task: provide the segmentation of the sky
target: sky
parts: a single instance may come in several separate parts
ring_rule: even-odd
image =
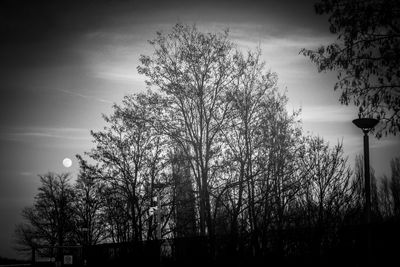
[[[105,124],[101,115],[112,113],[112,103],[120,103],[123,96],[145,90],[145,78],[138,74],[136,69],[141,54],[150,55],[152,48],[147,41],[155,37],[156,31],[168,32],[178,22],[191,25],[195,24],[201,31],[220,32],[229,27],[230,39],[244,51],[261,47],[267,68],[277,73],[279,78],[279,88],[289,96],[288,111],[302,109],[301,117],[304,133],[322,136],[333,145],[342,140],[350,165],[354,165],[354,156],[362,153],[362,132],[350,122],[357,117],[357,108],[350,106],[342,106],[338,101],[339,92],[333,90],[336,77],[334,73],[318,73],[314,65],[306,58],[298,53],[301,48],[314,48],[334,41],[336,37],[329,33],[327,17],[314,14],[313,0],[295,1],[275,0],[255,1],[155,1],[103,0],[35,1],[8,0],[0,2],[0,257],[19,257],[13,249],[15,224],[22,222],[21,209],[32,204],[40,182],[38,175],[50,172],[69,172],[75,178],[78,170],[75,154],[82,154],[93,146],[89,130],[100,130]],[[400,137],[384,137],[378,140],[370,136],[370,160],[377,176],[390,175],[390,159],[400,155]],[[67,157],[72,159],[72,166],[66,169],[61,162]]]

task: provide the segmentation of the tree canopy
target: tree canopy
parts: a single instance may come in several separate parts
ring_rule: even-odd
[[[352,102],[359,107],[359,117],[372,117],[380,119],[381,123],[377,128],[376,134],[379,138],[383,134],[397,134],[400,129],[400,2],[396,0],[323,0],[315,5],[316,13],[320,15],[329,14],[330,32],[337,35],[337,41],[325,46],[321,46],[315,50],[303,49],[299,52],[310,58],[311,61],[317,65],[319,71],[338,71],[337,80],[334,89],[341,89],[340,102],[347,105]]]

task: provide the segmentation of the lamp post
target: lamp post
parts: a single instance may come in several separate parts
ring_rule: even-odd
[[[355,125],[363,131],[364,135],[363,139],[364,147],[364,167],[365,189],[365,215],[367,234],[367,257],[371,257],[371,234],[370,230],[371,216],[371,189],[370,175],[369,152],[369,140],[368,133],[376,126],[379,121],[375,119],[371,118],[360,118],[352,121]]]

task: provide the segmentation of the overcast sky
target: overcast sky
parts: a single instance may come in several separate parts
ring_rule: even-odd
[[[14,225],[22,220],[20,214],[23,207],[32,204],[39,182],[38,174],[44,174],[48,172],[70,172],[76,177],[77,165],[74,156],[90,149],[92,145],[89,130],[104,127],[101,113],[110,114],[112,103],[119,103],[124,95],[145,90],[144,79],[136,71],[140,54],[149,54],[153,51],[147,41],[155,36],[156,31],[168,32],[175,23],[196,24],[201,31],[218,32],[230,28],[230,38],[244,50],[261,47],[268,68],[277,73],[281,90],[286,90],[289,97],[288,110],[302,108],[303,132],[322,136],[333,145],[342,139],[352,166],[355,155],[362,153],[362,133],[350,123],[357,115],[357,108],[342,106],[338,103],[338,92],[333,91],[335,74],[320,74],[308,59],[298,54],[301,48],[313,48],[332,41],[336,38],[328,33],[327,17],[314,15],[313,1],[284,1],[280,0],[248,1],[131,1],[72,1],[1,1],[0,8],[0,256],[11,257],[17,256],[12,248]],[[391,137],[378,140],[371,138],[371,165],[375,168],[377,175],[390,174],[390,159],[400,154],[400,137]],[[61,162],[66,156],[73,160],[72,168],[66,169]]]

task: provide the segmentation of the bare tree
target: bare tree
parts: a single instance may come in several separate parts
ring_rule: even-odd
[[[251,221],[247,223],[254,227],[255,215],[254,205],[244,205],[249,202],[254,203],[254,181],[261,175],[262,169],[258,163],[261,159],[261,156],[259,148],[262,141],[262,133],[260,129],[263,117],[266,116],[265,112],[272,112],[263,108],[269,104],[274,100],[277,80],[276,74],[265,71],[264,64],[260,58],[262,51],[258,50],[255,52],[248,52],[247,57],[238,52],[235,56],[235,63],[239,72],[234,81],[234,86],[231,87],[228,93],[229,100],[232,106],[228,127],[222,129],[222,135],[223,159],[225,167],[218,173],[220,177],[226,176],[226,179],[219,182],[220,189],[218,194],[230,194],[229,213],[231,213],[231,234],[238,235],[240,221],[239,217],[245,209],[248,209]],[[218,207],[223,207],[217,204],[214,213],[218,213]],[[216,199],[221,202],[221,196]]]
[[[380,212],[385,220],[392,217],[394,213],[393,204],[393,200],[391,192],[391,179],[385,175],[381,178],[381,183],[378,194],[379,200],[379,204]]]
[[[35,197],[34,203],[32,207],[28,207],[23,210],[22,215],[26,222],[25,224],[18,225],[16,231],[17,239],[17,243],[21,249],[39,245],[55,246],[56,245],[60,246],[72,243],[74,243],[74,211],[73,207],[74,193],[72,186],[70,183],[68,174],[59,174],[50,173],[40,176],[41,185],[38,190],[39,192]]]
[[[400,217],[400,158],[398,157],[391,160],[391,169],[392,173],[390,186],[392,198],[393,200],[393,211],[394,215],[398,218]]]
[[[307,171],[305,178],[304,202],[306,209],[306,216],[309,220],[308,224],[311,226],[324,227],[337,224],[346,211],[348,202],[351,200],[351,178],[352,172],[347,162],[347,158],[344,156],[343,143],[339,143],[335,146],[331,148],[321,137],[308,137],[306,140],[306,148],[303,159],[303,166]]]
[[[353,207],[349,211],[353,219],[357,223],[363,222],[365,220],[363,219],[365,208],[365,192],[364,187],[365,185],[363,156],[359,155],[360,156],[356,156],[355,164],[354,173],[352,181],[352,203]],[[377,184],[375,175],[372,167],[370,171],[371,175],[371,206],[372,218],[376,220],[380,215],[379,205]]]
[[[391,176],[390,178],[385,175],[379,180],[381,181],[378,193],[379,206],[381,214],[382,214],[384,219],[399,218],[400,212],[400,158],[399,157],[391,159]]]
[[[258,164],[262,165],[264,169],[263,174],[258,186],[256,203],[260,203],[259,209],[255,211],[257,220],[263,225],[262,237],[264,244],[268,239],[268,231],[272,230],[276,232],[276,247],[279,253],[283,253],[285,247],[282,236],[283,231],[291,226],[291,217],[292,207],[302,187],[302,180],[303,174],[298,160],[301,152],[301,129],[298,124],[298,111],[294,111],[291,115],[286,110],[287,96],[278,94],[276,100],[269,103],[264,106],[264,114],[266,114],[261,125],[262,137],[263,142],[260,153],[265,157]]]
[[[145,232],[145,222],[149,217],[149,210],[154,193],[153,186],[156,181],[161,167],[162,151],[161,149],[162,143],[161,137],[155,133],[147,118],[151,116],[146,97],[142,95],[132,95],[124,98],[122,106],[114,105],[114,113],[109,116],[104,116],[105,121],[109,124],[101,131],[92,133],[96,147],[86,154],[97,162],[98,175],[108,188],[106,195],[111,203],[118,202],[122,213],[120,216],[125,216],[129,219],[129,223],[125,224],[124,230],[118,230],[124,233],[126,239],[139,241],[143,239]],[[122,199],[118,201],[117,197]]]
[[[199,206],[200,234],[213,236],[213,228],[211,212],[210,185],[215,178],[211,170],[215,167],[215,162],[220,152],[217,140],[222,129],[226,124],[228,119],[230,106],[226,98],[227,89],[232,86],[236,71],[234,67],[233,46],[227,37],[227,32],[220,34],[206,34],[199,32],[195,26],[190,27],[177,24],[169,35],[158,33],[156,38],[150,42],[154,48],[154,54],[150,56],[141,56],[140,60],[142,65],[138,67],[139,73],[146,75],[148,85],[158,88],[165,96],[159,99],[164,108],[159,116],[158,129],[174,141],[190,160],[192,172],[198,194]]]
[[[307,229],[312,229],[312,247],[315,252],[321,253],[334,246],[340,241],[337,238],[337,230],[342,226],[349,207],[352,200],[351,182],[352,172],[347,162],[347,157],[344,156],[343,143],[339,143],[332,147],[320,137],[315,137],[311,136],[304,139],[304,150],[301,157],[302,167],[304,171],[303,186],[302,190],[298,194],[297,200],[299,204],[296,208],[298,213],[296,217],[297,223],[297,227],[304,227]]]
[[[104,218],[104,200],[103,196],[104,184],[98,178],[96,169],[91,166],[79,156],[77,156],[80,163],[80,171],[74,187],[75,194],[74,209],[76,215],[75,222],[75,226],[77,242],[87,245],[93,245],[101,242],[107,239],[106,224]]]

